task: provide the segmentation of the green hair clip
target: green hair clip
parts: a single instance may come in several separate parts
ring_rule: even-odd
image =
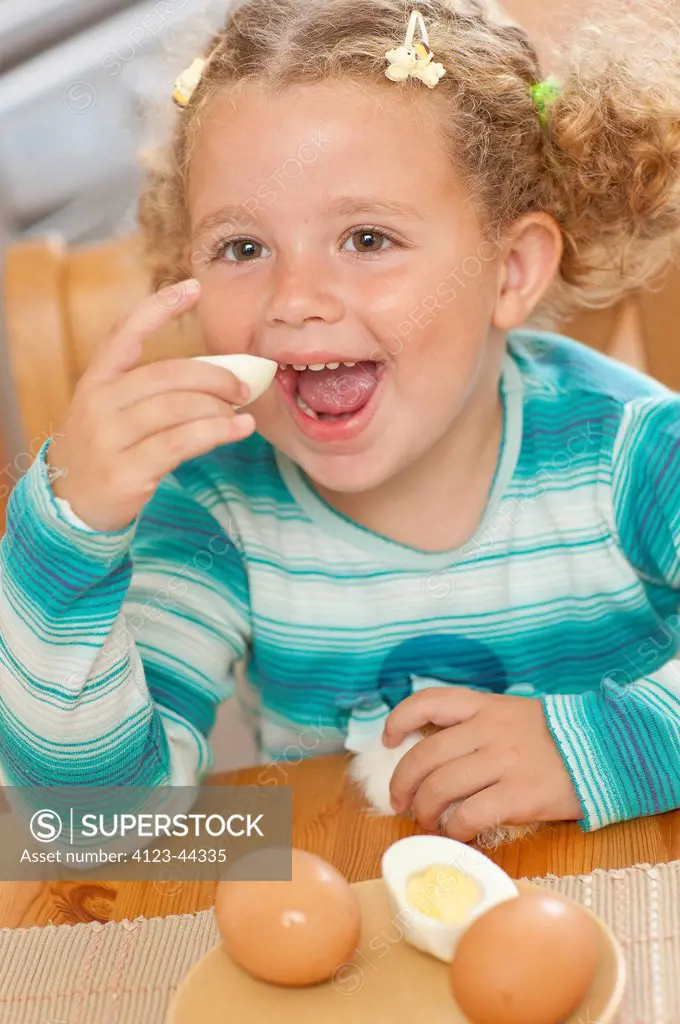
[[[548,109],[556,99],[560,96],[562,88],[562,84],[559,79],[554,76],[551,76],[546,79],[531,86],[530,90],[532,98],[536,107],[539,120],[543,128],[547,128],[547,121]]]

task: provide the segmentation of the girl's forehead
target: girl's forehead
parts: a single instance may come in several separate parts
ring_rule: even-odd
[[[336,187],[347,193],[359,185],[379,193],[383,183],[420,195],[455,185],[455,173],[431,97],[390,96],[390,89],[334,81],[315,84],[296,85],[274,94],[254,85],[240,87],[236,95],[224,91],[211,98],[198,126],[193,142],[189,176],[189,204],[203,206],[213,191],[240,193],[278,178],[280,189],[292,192],[301,187],[310,192]]]
[[[387,131],[402,131],[413,122],[422,126],[429,124],[434,129],[437,124],[437,99],[431,91],[427,96],[414,90],[409,92],[394,88],[394,83],[332,78],[317,82],[293,83],[276,92],[260,82],[246,80],[216,91],[208,102],[207,115],[202,117],[201,122],[212,121],[217,117],[222,124],[230,121],[235,125],[243,121],[258,121],[268,126],[284,117],[288,121],[323,114],[342,116],[356,127],[368,115],[374,123],[383,122]]]

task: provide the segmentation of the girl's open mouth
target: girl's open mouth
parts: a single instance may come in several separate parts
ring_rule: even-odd
[[[280,364],[276,376],[276,382],[296,424],[305,435],[313,439],[325,441],[348,440],[358,435],[368,424],[377,410],[382,389],[381,384],[386,368],[385,362],[367,361],[349,363],[334,362],[309,366]]]

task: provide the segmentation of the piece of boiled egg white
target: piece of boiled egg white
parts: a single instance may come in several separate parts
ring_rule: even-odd
[[[405,837],[388,848],[382,857],[382,875],[392,912],[403,930],[405,939],[413,946],[451,964],[457,942],[469,924],[492,907],[502,902],[519,896],[519,890],[509,875],[481,852],[450,838],[434,835]]]
[[[242,382],[246,383],[250,388],[251,396],[248,402],[237,408],[242,408],[259,398],[270,385],[274,379],[278,366],[277,362],[263,357],[243,353],[211,356],[198,356],[192,358],[229,370]]]

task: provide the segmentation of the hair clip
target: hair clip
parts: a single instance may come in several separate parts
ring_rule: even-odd
[[[429,46],[428,32],[422,14],[415,9],[411,14],[405,39],[403,44],[386,52],[385,57],[391,63],[385,72],[386,78],[396,82],[403,81],[410,77],[418,79],[430,88],[434,88],[446,73],[444,66],[433,60],[433,54]],[[421,42],[414,45],[415,24],[419,24]]]
[[[548,78],[531,86],[530,89],[531,95],[537,110],[537,115],[542,127],[545,129],[547,125],[548,110],[554,101],[559,98],[562,90],[562,83],[556,76],[549,76]]]
[[[177,77],[172,95],[173,100],[179,107],[184,108],[188,105],[196,88],[200,83],[203,72],[208,61],[207,58],[196,58],[188,68],[186,69]]]

